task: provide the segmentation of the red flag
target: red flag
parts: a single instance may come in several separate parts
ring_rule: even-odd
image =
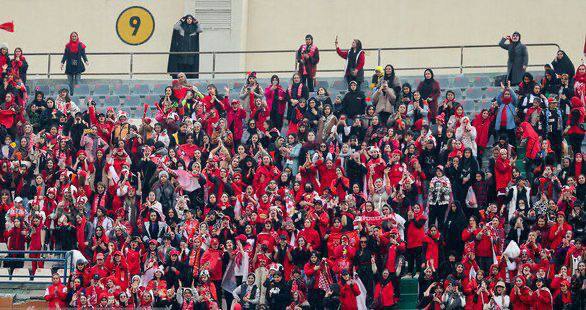
[[[6,30],[6,31],[10,32],[14,32],[14,23],[12,22],[5,22],[7,23],[0,24],[0,29]]]

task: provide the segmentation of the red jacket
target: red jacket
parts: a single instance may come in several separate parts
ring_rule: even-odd
[[[489,115],[485,120],[482,116],[482,113],[478,113],[472,122],[472,126],[476,128],[477,135],[475,140],[478,146],[483,147],[487,146],[490,135],[489,130],[494,116]]]
[[[360,51],[357,59],[355,69],[359,71],[363,69],[365,62],[365,55],[364,51]],[[350,51],[343,51],[338,47],[337,46],[336,50],[339,56],[343,58],[343,59],[347,59],[349,52]],[[350,72],[346,72],[346,76],[350,74]]]
[[[568,223],[564,222],[560,231],[558,233],[558,229],[560,225],[557,223],[551,226],[549,232],[549,240],[551,241],[550,245],[550,249],[557,249],[558,247],[561,243],[564,236],[566,235],[567,231],[572,231],[572,228]]]
[[[395,273],[397,268],[397,261],[396,261],[399,255],[404,251],[405,251],[405,244],[403,241],[399,240],[399,244],[395,245],[396,244],[391,244],[389,248],[385,265],[385,268],[389,270],[390,273]]]
[[[324,189],[328,188],[337,178],[336,171],[336,165],[332,163],[332,164],[331,168],[328,168],[326,164],[325,164],[323,160],[318,160],[316,163],[318,174],[319,172],[320,183],[321,187],[320,188],[320,193],[322,193]]]
[[[501,190],[506,188],[512,177],[512,167],[508,158],[504,160],[500,157],[496,160],[495,169],[495,173],[496,187],[497,191]]]
[[[520,289],[520,294],[517,294],[515,288],[512,289],[510,295],[510,304],[512,309],[519,310],[529,310],[532,304],[533,297],[532,296],[532,291],[527,286],[523,285]]]
[[[277,113],[282,116],[285,111],[287,100],[286,102],[287,95],[284,89],[279,85],[277,87],[274,91],[271,84],[265,90],[265,94],[267,105],[267,110],[272,112],[272,107],[275,103],[277,106]]]
[[[239,142],[242,138],[243,134],[243,125],[246,118],[246,111],[241,108],[235,110],[232,108],[227,109],[227,123],[228,129],[232,130],[234,140]]]
[[[65,301],[67,297],[67,287],[61,283],[53,284],[46,289],[44,297],[48,304],[48,309],[65,309],[66,305]]]
[[[391,281],[388,281],[387,284],[383,285],[381,283],[377,283],[375,288],[374,297],[375,300],[380,300],[380,305],[383,307],[389,307],[393,306],[396,302],[394,295],[394,289],[393,285]]]
[[[424,226],[427,218],[423,215],[418,215],[414,219],[407,222],[407,235],[406,239],[407,243],[407,247],[409,249],[423,246],[423,242],[425,238]]]
[[[344,284],[340,283],[339,285],[340,289],[340,293],[339,297],[341,309],[346,310],[357,310],[358,308],[356,297],[360,294],[360,289],[356,283],[348,284],[349,283]]]
[[[552,295],[548,288],[543,287],[543,288],[535,290],[532,296],[533,306],[533,310],[548,310],[552,309],[553,301]]]

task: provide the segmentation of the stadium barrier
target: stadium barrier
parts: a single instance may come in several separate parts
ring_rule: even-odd
[[[276,68],[269,70],[255,70],[258,74],[279,73],[293,73],[296,69],[295,54],[297,50],[290,50],[268,50],[246,51],[211,51],[189,52],[165,52],[88,52],[87,56],[92,58],[92,69],[83,74],[87,76],[114,76],[134,78],[138,76],[143,77],[157,75],[168,75],[167,71],[143,71],[137,70],[137,58],[149,56],[160,56],[155,61],[166,64],[168,55],[177,54],[200,55],[200,65],[204,56],[211,59],[211,71],[183,72],[187,74],[195,74],[208,75],[214,78],[218,75],[241,75],[251,70],[239,71],[218,70],[218,59],[224,56],[232,55],[285,54],[289,54],[292,64],[290,68]],[[459,51],[459,65],[432,66],[426,67],[406,67],[396,64],[396,70],[422,70],[427,68],[436,69],[447,69],[458,70],[460,74],[469,69],[483,69],[506,68],[506,62],[499,64],[470,65],[466,64],[464,51],[468,50],[489,49],[500,48],[498,44],[490,45],[458,45],[436,46],[402,47],[389,47],[365,48],[364,51],[376,53],[377,66],[382,65],[382,57],[385,52],[416,51],[424,51],[428,52],[442,50]],[[61,57],[63,53],[26,53],[26,57],[46,57],[46,66],[45,71],[29,72],[28,76],[43,76],[49,79],[57,77],[62,78],[64,73],[55,69],[52,63]],[[128,69],[115,72],[103,71],[99,70],[100,61],[94,61],[100,57],[109,57],[108,62],[114,61],[118,64],[122,64]],[[556,43],[528,43],[526,47],[556,47],[550,55],[554,55],[561,47]],[[320,65],[319,72],[341,73],[345,69],[338,62],[335,67],[328,68]],[[328,57],[338,57],[335,49],[320,49],[320,58],[324,59],[324,53]],[[541,67],[544,63],[530,63],[528,67]],[[368,71],[375,69],[373,66],[364,69]],[[123,61],[120,57],[128,57],[128,61]]]
[[[62,278],[65,285],[74,267],[73,256],[71,251],[38,251],[30,250],[12,251],[4,250],[0,252],[0,264],[3,266],[0,269],[0,284],[9,283],[29,283],[50,284],[53,272],[58,272]],[[43,262],[43,268],[37,268],[36,273],[32,275],[32,269],[26,264],[30,262]],[[24,262],[23,268],[12,268],[6,265],[9,262]],[[8,257],[11,255],[24,255],[24,257]],[[31,254],[41,256],[38,258],[30,257]],[[51,255],[51,257],[43,257],[43,256]]]

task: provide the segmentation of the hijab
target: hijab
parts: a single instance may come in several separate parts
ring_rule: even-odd
[[[422,98],[426,98],[430,97],[430,96],[433,91],[433,87],[436,82],[434,78],[434,74],[432,70],[432,69],[427,68],[424,72],[425,72],[429,71],[431,74],[431,78],[427,79],[426,77],[422,82],[422,86],[420,90],[421,96]]]
[[[559,50],[558,53],[562,52],[563,56],[562,59],[558,60],[557,57],[552,61],[552,65],[556,74],[568,74],[570,79],[572,78],[575,72],[575,68],[572,62],[565,52],[563,50]]]
[[[78,36],[77,32],[72,32],[70,35],[70,40],[68,44],[67,42],[66,49],[73,53],[78,53],[80,48],[83,49],[87,48],[86,47],[79,39],[79,34]],[[77,37],[77,38],[74,42],[73,37],[74,33]]]

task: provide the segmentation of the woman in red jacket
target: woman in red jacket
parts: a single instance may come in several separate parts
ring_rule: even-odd
[[[561,243],[565,236],[568,231],[572,231],[572,227],[566,222],[565,218],[565,214],[560,210],[557,214],[556,223],[550,227],[549,231],[550,249],[556,250]]]
[[[339,47],[338,40],[336,36],[335,44],[337,53],[341,58],[346,59],[345,79],[348,84],[348,89],[350,86],[350,82],[354,80],[357,84],[357,88],[360,89],[360,85],[364,80],[364,72],[363,68],[365,63],[365,54],[362,48],[362,44],[360,40],[354,39],[352,42],[351,48],[347,51],[342,51]]]
[[[274,127],[281,131],[283,124],[283,119],[286,107],[287,99],[287,94],[285,90],[280,84],[280,78],[276,75],[271,76],[271,84],[265,90],[265,96],[267,104],[268,110],[270,113],[270,118]]]
[[[48,304],[48,309],[64,309],[66,306],[67,291],[67,287],[60,282],[61,279],[59,273],[54,273],[52,276],[52,285],[48,287],[45,291],[44,297]]]
[[[517,276],[515,279],[515,283],[510,293],[510,302],[513,309],[518,310],[518,309],[523,310],[529,310],[531,307],[533,298],[531,289],[525,285],[525,280],[523,276]]]
[[[533,294],[533,310],[548,310],[552,309],[553,300],[552,295],[549,289],[545,285],[543,278],[538,278],[535,283],[536,289]]]
[[[407,252],[406,254],[409,267],[408,274],[413,275],[415,271],[417,276],[421,270],[422,258],[423,242],[425,237],[424,226],[427,219],[423,213],[419,205],[415,204],[412,210],[409,210],[407,214],[408,218],[406,223],[407,229],[407,235],[406,239],[407,243]]]
[[[494,116],[487,109],[483,109],[480,113],[476,115],[476,116],[472,122],[472,126],[476,128],[477,135],[475,140],[477,144],[477,152],[478,156],[482,155],[488,143],[490,135],[490,126],[494,118]]]
[[[358,308],[357,301],[356,297],[361,293],[359,288],[354,279],[351,279],[351,277],[347,270],[342,271],[341,281],[339,282],[340,292],[339,298],[340,304],[342,310],[357,310]]]
[[[512,178],[512,169],[511,160],[509,157],[508,151],[505,149],[500,149],[499,156],[496,161],[495,165],[494,172],[496,184],[496,189],[497,193],[505,193],[507,187],[509,183]],[[504,199],[504,195],[498,195],[502,201]],[[499,201],[499,206],[503,203]]]
[[[390,274],[389,270],[385,269],[382,273],[380,279],[375,287],[374,296],[375,303],[381,308],[386,309],[393,307],[396,303],[394,286],[391,280]]]

